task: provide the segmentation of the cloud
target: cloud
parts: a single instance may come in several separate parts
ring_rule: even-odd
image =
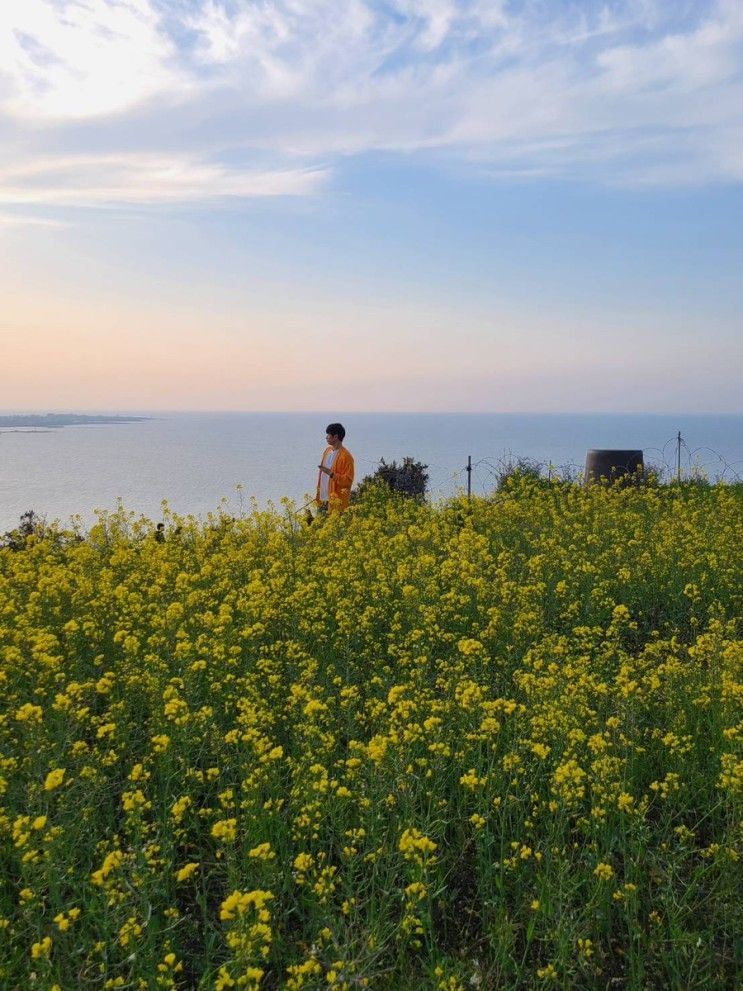
[[[200,162],[183,157],[124,153],[115,155],[53,157],[26,164],[0,168],[0,203],[19,205],[86,206],[119,206],[128,204],[185,203],[220,199],[307,195],[317,191],[327,178],[329,171],[319,168],[254,171],[235,171],[221,165]]]
[[[53,218],[26,215],[14,213],[0,213],[0,229],[6,228],[31,226],[31,227],[54,228],[59,229],[68,226],[63,222]]]
[[[6,80],[5,110],[13,116],[40,119],[81,119],[120,112],[187,84],[187,77],[178,69],[175,44],[159,30],[159,19],[153,4],[146,0],[67,0],[63,4],[44,0],[4,0],[0,13],[0,71]]]
[[[613,183],[691,183],[743,181],[738,139],[743,123],[743,8],[737,0],[668,4],[660,0],[616,0],[611,4],[492,0],[263,0],[249,4],[226,0],[5,0],[0,14],[0,125],[13,128],[13,152],[5,152],[0,197],[15,203],[165,203],[316,191],[329,174],[325,163],[372,151],[419,155],[467,166],[494,177],[527,176],[578,177]],[[21,169],[37,157],[44,165],[37,176]],[[240,159],[246,167],[217,164]]]

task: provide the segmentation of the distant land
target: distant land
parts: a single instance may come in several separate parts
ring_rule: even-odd
[[[95,415],[52,413],[42,414],[24,414],[4,416],[0,416],[0,427],[9,428],[29,427],[34,428],[59,428],[70,425],[107,424],[138,422],[151,419],[150,417],[109,415]]]

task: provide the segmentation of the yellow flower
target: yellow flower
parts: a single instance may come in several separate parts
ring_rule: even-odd
[[[26,703],[17,710],[15,714],[16,720],[20,722],[29,722],[38,724],[41,723],[43,716],[43,710],[40,706],[29,703]]]
[[[601,862],[596,867],[593,872],[600,880],[607,881],[611,879],[614,875],[614,871],[611,865],[607,863]]]
[[[44,790],[49,791],[54,790],[62,784],[65,776],[66,770],[65,768],[59,768],[49,772],[46,777],[44,785]]]
[[[253,848],[248,853],[248,857],[252,859],[268,860],[275,859],[276,855],[272,850],[270,842],[265,842]]]
[[[170,737],[165,734],[160,734],[152,736],[151,740],[154,753],[161,753],[165,751],[170,744]]]
[[[293,862],[293,866],[295,870],[303,873],[308,871],[312,866],[314,862],[312,855],[307,853],[300,853],[295,858]]]
[[[120,928],[119,933],[119,942],[122,947],[126,947],[140,936],[143,930],[141,925],[138,922],[135,916],[130,916]]]
[[[229,988],[233,988],[236,986],[236,982],[231,976],[225,966],[221,966],[215,982],[215,991],[224,991]]]
[[[558,973],[552,964],[548,964],[547,966],[537,969],[537,977],[546,981],[556,981],[558,978]]]
[[[465,656],[469,656],[480,653],[483,649],[483,646],[481,642],[472,638],[467,639],[463,639],[458,642],[458,650]]]
[[[227,843],[231,843],[236,840],[237,832],[236,833],[237,821],[234,817],[233,818],[217,821],[212,827],[211,833],[213,837]]]
[[[477,775],[474,769],[470,769],[468,772],[460,777],[460,784],[471,790],[486,785],[488,780],[487,775],[480,777]]]
[[[31,957],[35,960],[49,957],[52,949],[52,941],[50,937],[46,936],[41,941],[33,943],[31,949]]]
[[[380,763],[383,759],[389,746],[389,740],[386,736],[378,735],[372,738],[367,745],[367,751],[370,758],[374,763]]]
[[[199,863],[195,862],[191,862],[183,866],[179,871],[177,871],[175,876],[177,882],[182,882],[190,879],[199,867]]]
[[[186,795],[176,800],[171,807],[171,815],[176,823],[180,823],[182,820],[186,812],[193,804],[191,797]]]
[[[120,867],[124,860],[124,854],[119,850],[114,850],[105,857],[101,868],[91,874],[91,879],[96,886],[103,886],[109,875]]]
[[[245,893],[235,890],[222,903],[219,918],[223,921],[229,921],[246,912],[251,908],[255,909],[261,922],[267,921],[268,915],[265,906],[274,896],[271,892],[258,889],[253,891]]]
[[[182,962],[178,961],[176,954],[172,952],[168,952],[164,957],[162,962],[158,964],[158,971],[161,973],[166,973],[170,971],[173,973],[178,973],[183,970],[183,966]]]
[[[144,794],[139,788],[133,791],[124,791],[122,794],[122,805],[125,812],[129,812],[138,813],[147,809],[151,808],[151,802],[148,802]]]
[[[427,857],[437,849],[437,844],[421,833],[418,829],[412,828],[404,831],[400,838],[398,846],[400,851],[407,860],[411,860],[422,861],[422,859]]]
[[[426,885],[419,881],[415,881],[405,887],[404,891],[407,899],[413,901],[422,901],[427,895],[427,890]]]

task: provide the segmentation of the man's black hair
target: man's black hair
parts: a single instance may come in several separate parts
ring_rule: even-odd
[[[331,435],[338,436],[342,442],[345,437],[346,431],[342,424],[338,423],[330,423],[326,429],[326,433]]]

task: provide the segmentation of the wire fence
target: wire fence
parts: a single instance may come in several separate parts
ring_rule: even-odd
[[[466,462],[459,465],[444,465],[430,461],[426,466],[430,492],[448,492],[459,490],[482,496],[490,495],[500,487],[505,479],[517,472],[549,480],[582,481],[586,464],[568,460],[557,462],[517,456],[511,451],[505,451],[499,456],[486,456],[474,459],[470,455]],[[643,448],[644,471],[664,482],[678,481],[682,482],[739,483],[743,480],[743,459],[731,462],[719,452],[708,446],[689,447],[680,432],[659,447]],[[364,473],[373,474],[380,464],[364,458],[356,461]]]

